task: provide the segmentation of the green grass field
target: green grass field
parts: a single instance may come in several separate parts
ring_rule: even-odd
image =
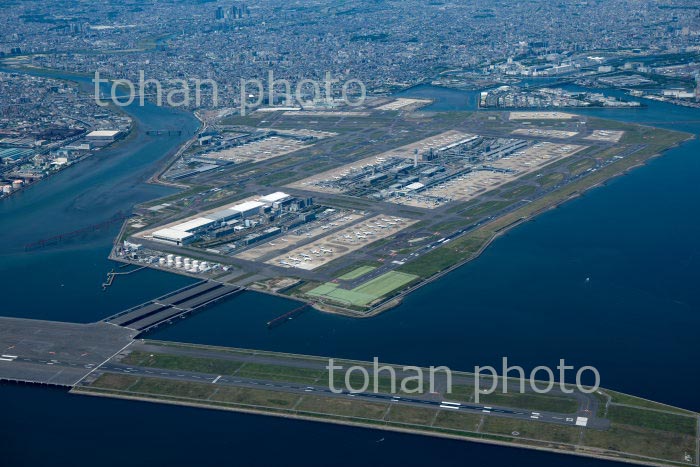
[[[142,366],[175,370],[192,371],[214,374],[229,375],[233,374],[243,365],[239,362],[220,359],[199,358],[180,355],[154,354],[138,351],[134,351],[122,361],[126,364],[132,364]]]
[[[560,173],[553,173],[541,177],[537,179],[537,183],[541,185],[542,187],[547,188],[551,187],[561,182],[565,178],[564,174]]]
[[[235,375],[246,378],[293,382],[312,384],[324,373],[323,370],[318,370],[302,368],[298,368],[291,366],[270,365],[266,364],[246,363]]]
[[[640,398],[626,394],[620,393],[606,389],[604,393],[611,397],[614,404],[620,404],[642,408],[649,408],[661,411],[671,412],[688,415],[695,415],[693,412],[652,401]]]
[[[688,416],[678,415],[639,408],[612,405],[608,411],[608,416],[613,423],[636,426],[649,429],[673,432],[691,436],[695,435],[697,428],[697,419],[693,416]]]
[[[561,413],[575,413],[578,407],[577,401],[573,398],[557,396],[549,394],[507,393],[506,394],[495,392],[496,393],[480,395],[480,402],[501,406],[519,408],[525,408],[531,410],[539,410],[556,412]]]
[[[509,436],[534,439],[554,442],[574,444],[577,442],[581,429],[573,426],[563,426],[555,424],[550,424],[533,421],[494,417],[485,417],[482,429],[484,432]]]
[[[394,271],[390,271],[355,288],[349,290],[340,288],[337,284],[330,283],[326,283],[307,292],[307,295],[312,297],[325,298],[345,305],[358,306],[365,306],[378,299],[385,296],[394,291],[403,287],[418,278],[418,276]]]
[[[274,389],[250,388],[205,382],[183,381],[166,378],[128,374],[103,373],[94,381],[85,383],[73,391],[79,393],[139,397],[166,402],[195,403],[215,408],[258,410],[272,414],[311,417],[321,420],[349,421],[368,425],[417,429],[424,433],[445,434],[471,439],[496,439],[526,446],[541,446],[569,451],[575,448],[585,453],[593,453],[620,460],[647,461],[651,458],[660,465],[695,465],[684,459],[695,452],[698,433],[697,414],[606,390],[616,400],[641,406],[610,404],[607,417],[612,423],[609,429],[600,430],[489,415],[397,404],[386,401],[369,401],[359,398],[329,397],[320,392],[302,394]],[[136,350],[122,360],[136,366],[203,371],[213,374],[231,372],[243,378],[278,381],[324,387],[328,382],[329,374],[317,364],[327,361],[321,357],[255,351],[255,355],[275,357],[282,360],[277,364],[233,361],[223,358],[207,358],[155,353]],[[481,401],[497,406],[570,413],[578,407],[575,398],[534,394],[494,394]],[[148,344],[179,349],[198,349],[246,358],[254,351],[149,340]],[[363,285],[371,293],[381,293],[401,282],[400,277],[384,275]],[[443,399],[468,402],[472,399],[473,389],[467,385],[453,387],[453,393]],[[379,377],[377,391],[384,393],[392,391],[387,377]],[[371,375],[371,364],[366,362],[339,360],[335,364],[364,366]],[[350,380],[351,387],[360,387],[365,380],[354,372]],[[338,388],[344,384],[344,373],[334,373],[334,386]],[[316,368],[300,365],[305,363],[316,363]],[[608,400],[601,396],[601,402]]]
[[[376,267],[370,266],[362,266],[351,271],[339,277],[338,279],[343,280],[353,280],[358,278],[376,269]]]

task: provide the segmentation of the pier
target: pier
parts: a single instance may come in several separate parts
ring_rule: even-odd
[[[271,329],[281,325],[290,320],[301,314],[312,306],[314,305],[307,303],[297,308],[278,317],[271,320],[266,323],[267,327]]]
[[[148,266],[143,266],[136,269],[124,272],[117,272],[113,270],[107,274],[107,279],[102,285],[103,290],[105,290],[112,285],[114,280],[116,276],[127,275],[131,274],[144,269]]]

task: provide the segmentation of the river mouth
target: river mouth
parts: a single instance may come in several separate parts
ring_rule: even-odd
[[[199,122],[192,114],[147,103],[144,107],[133,105],[123,109],[135,120],[135,131],[124,140],[0,202],[0,217],[3,227],[0,231],[0,280],[5,285],[3,315],[65,321],[89,322],[98,320],[135,304],[137,300],[152,298],[151,293],[166,292],[190,282],[187,278],[146,270],[140,275],[138,287],[118,283],[110,290],[103,292],[100,285],[115,264],[107,259],[122,222],[109,222],[118,215],[130,213],[134,205],[177,192],[172,188],[146,183],[160,164],[197,130]],[[28,251],[27,245],[78,231],[80,235]],[[78,77],[56,73],[40,73],[45,76],[80,82],[88,92],[92,90],[88,77]],[[145,131],[153,128],[177,128],[183,130],[181,136],[148,136]],[[4,68],[8,73],[18,71]]]

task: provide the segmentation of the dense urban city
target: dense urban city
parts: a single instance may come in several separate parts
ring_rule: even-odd
[[[586,82],[601,87],[623,89],[636,99],[627,105],[638,105],[648,98],[697,107],[700,94],[700,13],[692,0],[655,3],[616,0],[608,2],[555,3],[542,1],[524,3],[502,2],[338,2],[175,2],[104,4],[92,2],[60,2],[60,15],[49,14],[40,2],[10,2],[1,19],[0,56],[13,66],[51,69],[115,79],[157,81],[165,94],[176,79],[214,80],[217,90],[205,89],[200,108],[231,109],[241,105],[241,80],[272,76],[277,80],[323,79],[328,72],[335,80],[360,79],[371,95],[382,95],[427,82],[449,87],[490,90],[534,77],[550,77],[556,82]],[[0,77],[2,118],[2,194],[7,195],[91,153],[90,141],[79,139],[90,130],[130,131],[127,118],[116,115],[113,109],[100,107],[68,85],[4,71]],[[517,89],[499,100],[483,99],[487,107],[516,108],[578,106],[580,102],[542,96],[543,90]],[[281,95],[265,105],[298,105]],[[625,105],[595,98],[591,105]],[[384,19],[389,10],[396,20],[387,25]],[[329,106],[327,99],[308,105]],[[547,96],[562,92],[554,88]],[[605,29],[603,36],[592,32]]]

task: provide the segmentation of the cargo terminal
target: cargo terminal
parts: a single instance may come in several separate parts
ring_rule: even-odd
[[[171,224],[149,233],[153,240],[178,246],[184,246],[198,242],[207,248],[227,243],[229,248],[249,245],[314,219],[319,208],[315,207],[311,198],[300,199],[283,192],[275,192],[258,198],[244,200],[232,205],[220,208],[177,223]],[[149,238],[147,232],[142,238]]]

